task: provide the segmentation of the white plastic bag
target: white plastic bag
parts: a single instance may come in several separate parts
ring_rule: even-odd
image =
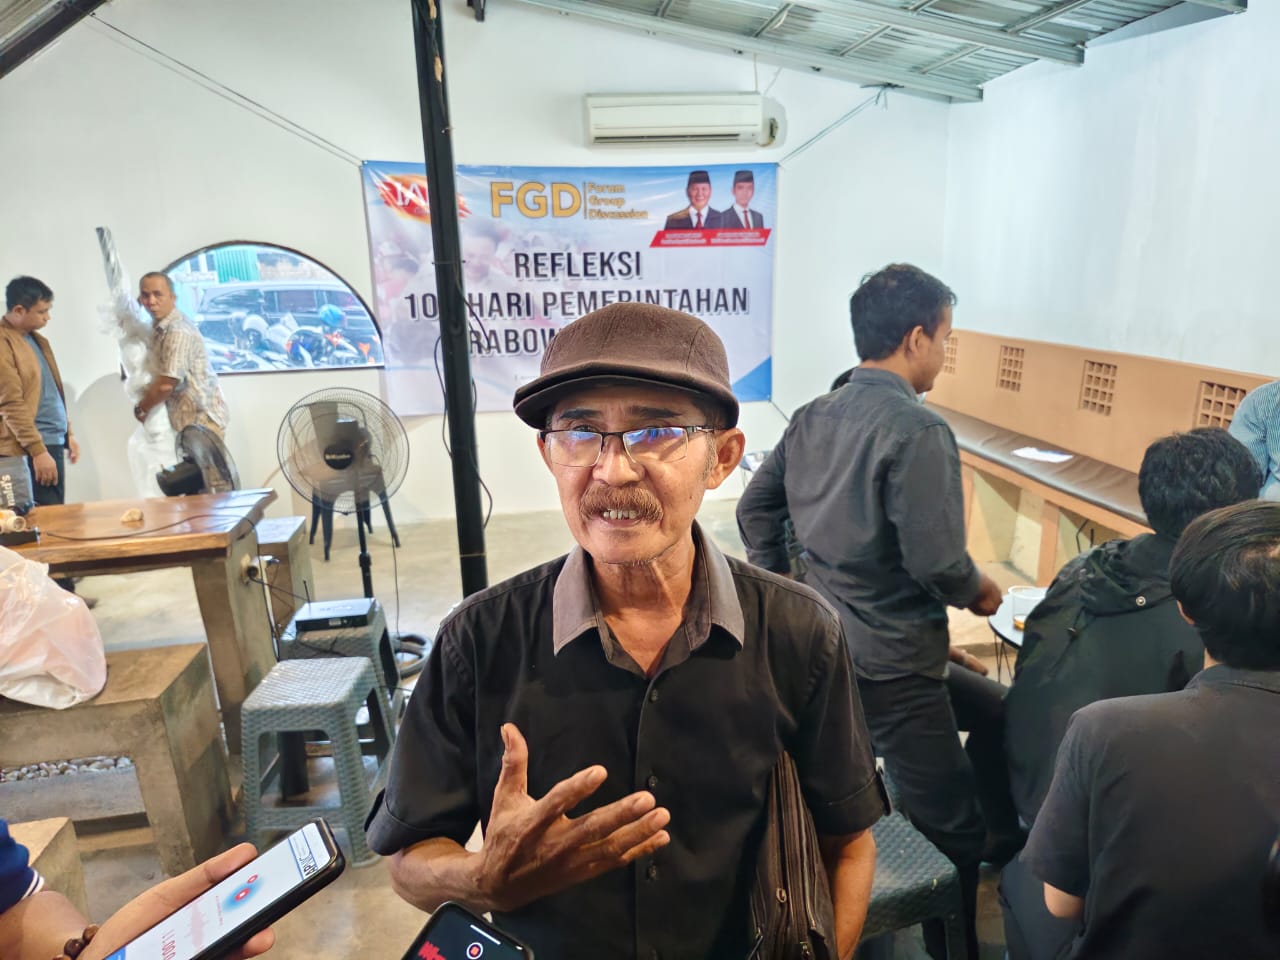
[[[13,551],[0,547],[0,696],[43,707],[65,709],[99,694],[106,682],[105,650],[95,621],[81,598],[60,588],[48,575],[47,565],[30,561]]]
[[[172,467],[179,459],[176,453],[176,435],[171,426],[164,404],[158,404],[149,414],[145,423],[137,426],[129,438],[127,445],[128,460],[137,493],[143,497],[164,497],[155,475],[165,468]]]

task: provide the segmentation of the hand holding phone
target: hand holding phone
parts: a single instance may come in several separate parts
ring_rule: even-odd
[[[274,941],[268,926],[342,874],[346,863],[326,823],[318,818],[254,858],[251,844],[243,844],[145,892],[106,921],[79,960],[220,960],[251,957],[268,950]]]
[[[153,886],[125,905],[102,924],[97,935],[80,955],[80,960],[95,960],[112,955],[121,947],[255,859],[258,853],[252,844],[243,843],[200,864],[179,876]],[[265,953],[274,945],[274,933],[268,928],[251,937],[237,952],[230,955],[230,960],[243,960]]]
[[[502,932],[465,907],[453,902],[446,902],[436,910],[404,956],[403,960],[534,960],[532,949],[514,938]]]

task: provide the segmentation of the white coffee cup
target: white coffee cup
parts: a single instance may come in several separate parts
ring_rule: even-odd
[[[1026,618],[1031,612],[1046,595],[1046,588],[1027,585],[1020,585],[1009,588],[1006,601],[1010,604],[1013,623],[1016,629],[1024,630]]]

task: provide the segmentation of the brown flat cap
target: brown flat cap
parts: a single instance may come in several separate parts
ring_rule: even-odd
[[[598,383],[628,382],[672,387],[703,395],[714,401],[725,414],[724,427],[737,426],[739,406],[730,384],[727,356],[722,341],[708,325],[693,315],[654,305],[626,302],[612,304],[569,323],[552,339],[542,358],[540,376],[516,389],[513,410],[525,423],[542,430],[551,407],[567,392]]]

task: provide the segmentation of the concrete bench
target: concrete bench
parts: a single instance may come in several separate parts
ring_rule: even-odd
[[[0,698],[0,767],[16,767],[54,759],[106,755],[132,758],[139,791],[164,871],[172,876],[221,851],[233,814],[223,742],[208,653],[204,644],[184,644],[107,653],[108,678],[104,690],[94,699],[63,711],[41,708]],[[48,793],[48,804],[65,810],[65,800],[96,774],[85,773],[75,776],[62,775],[34,782],[37,790]],[[0,809],[7,809],[6,792],[29,784],[0,784]],[[68,810],[73,819],[93,819],[100,811]]]
[[[274,589],[270,589],[270,604],[277,635],[288,625],[299,606],[306,601],[302,598],[316,595],[305,517],[292,516],[279,518],[267,518],[258,523],[256,530],[260,555],[274,557],[280,562],[274,572],[264,571],[264,576]]]
[[[45,880],[46,888],[63,894],[87,917],[89,912],[83,872],[75,831],[70,819],[65,817],[46,819],[9,824],[10,834],[18,843],[27,848],[30,862]]]

